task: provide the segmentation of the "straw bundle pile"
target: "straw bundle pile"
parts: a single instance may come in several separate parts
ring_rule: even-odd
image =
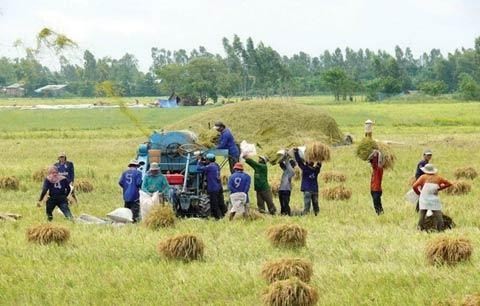
[[[267,230],[267,235],[269,239],[274,246],[281,247],[302,247],[306,245],[307,230],[300,226],[295,224],[284,224],[280,225],[274,226]]]
[[[198,144],[207,148],[210,148],[215,147],[218,142],[219,138],[219,134],[216,130],[212,129],[206,129],[208,130],[203,130],[198,134],[198,138],[197,143]]]
[[[471,184],[465,181],[454,181],[450,187],[446,189],[445,190],[446,193],[450,195],[459,195],[468,194],[471,190]]]
[[[350,189],[342,185],[339,185],[339,186],[327,188],[323,188],[321,192],[322,193],[322,197],[327,200],[347,200],[351,198],[352,192]]]
[[[14,176],[3,176],[5,177],[0,177],[0,189],[13,190],[18,190],[20,184],[19,179]]]
[[[26,235],[27,233],[27,238],[29,242],[34,242],[39,244],[44,245],[51,243],[64,244],[69,240],[70,236],[70,232],[68,228],[61,226],[50,224],[42,224],[28,229]]]
[[[85,179],[80,179],[76,181],[75,180],[74,187],[75,185],[75,190],[86,193],[92,192],[94,188],[92,183],[89,180]]]
[[[160,205],[154,205],[150,210],[144,220],[145,227],[155,230],[162,228],[174,226],[175,222],[175,215],[171,207],[167,205],[168,206]]]
[[[263,295],[263,301],[265,305],[276,306],[311,306],[317,304],[318,300],[318,293],[315,289],[297,278],[290,278],[290,279],[274,282],[266,289]]]
[[[454,265],[460,262],[469,260],[471,256],[473,249],[472,243],[467,238],[461,238],[442,236],[429,241],[426,247],[426,254],[428,261],[432,264],[437,265],[446,264],[450,265]]]
[[[476,170],[474,168],[470,167],[467,167],[463,168],[457,168],[454,174],[457,179],[464,178],[473,180],[474,179],[478,176],[478,174]]]
[[[265,263],[262,269],[262,277],[267,280],[268,283],[272,283],[276,281],[288,279],[292,277],[298,277],[301,281],[305,282],[309,282],[313,273],[312,262],[299,258],[286,258]]]
[[[320,142],[316,141],[317,142],[313,142],[306,145],[305,156],[305,160],[306,160],[310,162],[320,162],[320,163],[329,161],[331,156],[330,148],[326,145]]]
[[[367,162],[369,156],[375,149],[380,151],[382,155],[384,164],[383,167],[385,169],[393,169],[396,159],[396,157],[393,151],[389,145],[383,143],[377,142],[368,137],[364,137],[357,147],[356,152],[357,157]]]
[[[159,254],[169,259],[177,259],[185,261],[197,260],[203,258],[204,250],[204,244],[202,240],[194,235],[188,234],[180,234],[160,242],[157,249]]]
[[[43,167],[45,168],[39,169],[32,174],[32,180],[36,182],[43,182],[43,181],[46,177],[48,174],[48,167]]]
[[[345,182],[346,180],[346,175],[340,172],[336,171],[330,171],[328,172],[324,172],[321,176],[323,180],[325,183],[332,182]]]

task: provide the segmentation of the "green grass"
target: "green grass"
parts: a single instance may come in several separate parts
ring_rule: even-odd
[[[369,192],[370,166],[354,156],[355,146],[332,148],[332,161],[323,166],[322,171],[336,170],[348,175],[346,186],[353,190],[352,198],[347,202],[320,201],[321,211],[318,217],[269,217],[262,221],[246,222],[179,220],[175,227],[154,232],[142,226],[130,225],[120,228],[69,223],[55,214],[54,221],[70,227],[72,235],[66,246],[39,246],[28,243],[25,237],[26,228],[45,221],[45,210],[34,207],[41,187],[30,178],[33,172],[53,162],[58,152],[63,151],[75,162],[78,178],[86,178],[94,184],[94,193],[78,193],[80,203],[71,207],[75,215],[86,213],[100,217],[123,204],[117,180],[139,144],[148,139],[118,110],[78,110],[38,111],[0,110],[0,136],[2,147],[0,155],[0,176],[15,175],[22,181],[20,191],[0,191],[0,210],[20,213],[24,218],[17,222],[0,222],[0,305],[146,305],[260,305],[262,291],[268,286],[260,276],[263,263],[268,260],[291,256],[307,258],[315,265],[311,283],[319,292],[321,305],[429,305],[452,298],[459,300],[465,295],[480,292],[480,258],[478,254],[480,220],[478,178],[472,182],[473,188],[470,194],[462,196],[441,195],[445,211],[459,225],[447,235],[465,236],[472,240],[474,251],[472,261],[453,267],[430,267],[423,254],[426,242],[437,235],[418,232],[416,228],[417,217],[412,206],[405,203],[403,196],[408,189],[408,182],[425,146],[434,151],[433,161],[445,177],[452,179],[456,168],[470,165],[480,171],[480,130],[475,122],[480,104],[464,102],[434,103],[369,103],[345,104],[327,103],[325,98],[297,98],[292,102],[309,104],[323,109],[336,119],[342,132],[351,132],[357,140],[363,134],[363,120],[370,118],[377,121],[374,131],[375,138],[403,143],[393,146],[398,159],[394,170],[385,172],[383,198],[385,215],[376,217]],[[165,261],[156,254],[156,246],[159,241],[174,234],[187,232],[198,234],[205,242],[205,261],[188,263]],[[270,225],[293,221],[308,229],[307,247],[299,250],[285,250],[272,247],[267,241],[265,231]],[[174,110],[152,109],[131,111],[147,129],[157,129],[200,112],[204,108],[181,108]],[[296,210],[302,208],[299,182],[295,182],[291,203]],[[278,165],[269,167],[270,177],[278,177],[280,173]],[[257,136],[251,134],[250,142],[256,141]],[[439,124],[438,118],[449,124]]]

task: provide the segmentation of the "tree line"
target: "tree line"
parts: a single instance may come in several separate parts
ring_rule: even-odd
[[[140,71],[135,56],[127,53],[119,59],[109,57],[97,58],[87,49],[83,54],[83,65],[69,63],[66,57],[60,57],[60,70],[53,71],[40,63],[32,53],[27,52],[26,56],[21,58],[0,57],[0,87],[19,82],[23,84],[27,96],[34,96],[36,88],[50,84],[68,84],[68,92],[74,96],[137,96],[178,95],[188,104],[204,103],[210,99],[216,101],[221,97],[228,99],[233,96],[250,97],[289,96],[312,95],[330,93],[338,100],[347,100],[356,95],[363,95],[372,101],[414,90],[433,96],[448,93],[458,93],[463,99],[480,100],[480,37],[475,39],[473,48],[461,48],[444,56],[439,49],[434,49],[415,58],[408,47],[404,49],[397,46],[394,55],[382,50],[374,51],[367,49],[336,49],[332,52],[327,50],[317,57],[301,52],[290,57],[280,55],[277,51],[261,42],[255,44],[251,37],[243,41],[236,35],[231,39],[223,38],[224,55],[210,53],[203,47],[189,51],[182,49],[172,51],[155,47],[151,49],[152,65],[147,73]]]

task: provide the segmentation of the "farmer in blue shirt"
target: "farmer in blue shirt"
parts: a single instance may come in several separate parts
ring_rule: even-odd
[[[37,204],[38,207],[41,207],[41,203],[48,191],[49,197],[46,202],[46,213],[48,221],[52,221],[53,217],[53,210],[57,205],[67,219],[74,219],[69,208],[68,203],[67,197],[70,192],[70,185],[68,180],[64,176],[60,175],[58,170],[55,166],[51,166],[48,170],[48,174],[43,183],[42,191]]]
[[[248,194],[250,188],[251,180],[250,176],[242,171],[245,171],[242,163],[236,163],[233,168],[235,172],[231,175],[228,181],[228,187],[230,191],[230,201],[232,205],[232,208],[229,216],[229,220],[232,220],[237,212],[242,214],[245,216],[248,211],[248,205],[249,201]]]
[[[75,176],[74,166],[73,162],[69,161],[67,161],[67,157],[65,152],[61,152],[58,157],[58,162],[53,165],[57,167],[59,174],[60,175],[66,177],[70,184],[72,197],[77,203],[77,200],[73,187]]]
[[[140,202],[139,204],[139,191],[142,185],[142,172],[138,171],[139,163],[135,160],[131,160],[126,171],[123,172],[119,180],[119,184],[123,190],[124,207],[128,208],[132,211],[134,223],[139,221]]]
[[[311,162],[305,163],[303,159],[300,157],[298,148],[294,148],[294,153],[295,159],[299,167],[302,171],[301,190],[304,194],[304,209],[303,214],[307,214],[311,212],[310,211],[311,204],[313,204],[313,209],[315,216],[319,213],[318,194],[318,183],[317,179],[320,172],[321,167],[321,163],[316,163],[315,165]]]
[[[210,203],[211,215],[217,220],[223,217],[223,214],[220,208],[221,203],[224,201],[219,197],[223,197],[221,182],[220,177],[220,169],[219,165],[215,161],[215,155],[212,153],[208,153],[205,160],[202,160],[200,155],[198,160],[197,167],[198,171],[202,172],[206,178],[207,184],[207,192],[209,196]]]
[[[233,136],[230,130],[221,122],[216,122],[214,128],[220,132],[220,136],[218,146],[217,144],[217,149],[228,149],[229,158],[229,165],[230,171],[233,175],[234,172],[233,165],[239,161],[239,157],[240,153]]]

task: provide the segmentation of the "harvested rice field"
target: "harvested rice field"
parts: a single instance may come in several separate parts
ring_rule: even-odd
[[[480,179],[471,173],[480,171],[480,103],[448,100],[402,101],[335,103],[331,97],[304,97],[241,102],[227,105],[170,109],[146,108],[132,109],[127,117],[118,109],[0,110],[0,216],[0,247],[0,305],[251,305],[274,304],[284,297],[301,296],[305,304],[330,305],[446,305],[472,299],[480,294]],[[46,222],[45,207],[37,208],[43,168],[55,162],[58,152],[66,151],[67,159],[75,162],[78,203],[70,206],[74,215],[88,214],[102,218],[116,208],[124,206],[118,179],[140,145],[149,138],[143,131],[188,129],[205,134],[215,121],[223,121],[239,142],[243,140],[256,145],[257,153],[262,155],[318,141],[329,146],[329,160],[323,162],[319,178],[320,194],[320,214],[302,216],[297,213],[303,209],[303,195],[300,190],[300,181],[294,181],[290,204],[295,216],[270,216],[214,220],[182,219],[156,219],[146,224],[129,224],[120,227],[67,221],[55,211],[53,222],[66,235],[35,233],[30,229]],[[470,186],[469,193],[440,191],[444,211],[456,225],[442,234],[418,231],[415,207],[404,200],[408,185],[425,148],[433,150],[432,162],[443,177],[455,182],[457,176]],[[379,216],[375,214],[370,193],[370,164],[357,156],[357,147],[364,135],[363,123],[367,119],[374,120],[373,140],[388,146],[395,156],[394,166],[384,171],[382,200],[385,213]],[[288,258],[308,262],[308,284],[295,279],[274,285],[267,282],[262,272],[266,265]],[[269,240],[268,230],[292,223],[306,230],[305,244],[300,247],[278,247]],[[322,197],[322,190],[340,185],[352,192],[348,200],[327,200]],[[434,253],[447,259],[460,258],[455,264],[431,264]],[[282,171],[277,163],[268,167],[270,179],[279,179]],[[337,146],[347,133],[353,137],[354,145]],[[251,208],[257,208],[253,182],[250,192]],[[445,241],[468,241],[468,246],[447,245]],[[322,179],[322,172],[342,178]],[[439,236],[439,248],[432,251],[432,244]],[[280,213],[279,199],[275,197],[273,202]],[[21,218],[8,217],[7,213],[20,214]],[[175,238],[198,237],[179,242]],[[252,168],[245,166],[246,172],[253,176]],[[221,174],[230,175],[226,165]],[[17,104],[31,104],[18,98]],[[84,98],[77,103],[89,103]]]

